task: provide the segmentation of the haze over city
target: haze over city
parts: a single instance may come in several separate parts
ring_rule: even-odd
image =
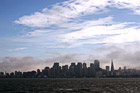
[[[110,65],[112,58],[114,61],[115,69],[125,66],[128,68],[139,68],[140,66],[140,18],[140,0],[102,0],[102,2],[98,0],[42,0],[41,2],[38,0],[1,0],[0,3],[0,72],[5,71],[9,72],[17,70],[24,71],[34,70],[48,66],[52,66],[53,62],[59,62],[61,65],[66,64],[70,65],[71,62],[86,62],[87,64],[92,63],[96,59],[100,60],[102,69],[107,65]]]

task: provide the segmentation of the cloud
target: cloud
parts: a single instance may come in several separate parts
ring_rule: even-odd
[[[30,56],[25,56],[27,57],[1,57],[0,60],[0,70],[3,71],[11,72],[14,71],[25,71],[32,70],[36,70],[36,68],[40,68],[44,66],[43,61],[39,60],[41,59],[36,59]]]
[[[69,54],[56,57],[50,58],[37,58],[39,59],[30,56],[22,57],[0,57],[0,71],[5,71],[9,72],[17,70],[18,72],[18,70],[22,71],[26,71],[35,70],[39,68],[39,69],[43,69],[46,66],[50,66],[50,67],[52,66],[54,62],[60,62],[60,65],[66,64],[70,64],[71,62],[75,62],[82,61],[87,59],[87,57],[84,58],[85,55],[84,54],[74,53],[73,54]]]
[[[34,41],[32,42],[38,44],[41,46],[45,46],[43,45],[53,48],[73,48],[81,45],[90,44],[102,44],[100,43],[109,44],[113,43],[115,44],[131,42],[140,41],[139,35],[140,33],[139,27],[138,25],[140,24],[133,22],[117,22],[113,21],[115,17],[111,16],[107,16],[109,17],[99,18],[96,20],[86,21],[79,23],[74,22],[69,24],[61,25],[61,26],[65,27],[65,28],[51,29],[51,31],[46,29],[38,30],[36,30],[32,32],[28,32],[26,36],[28,36],[21,39],[25,42]],[[26,38],[28,37],[34,37],[32,38]],[[19,38],[18,40],[20,40]]]
[[[132,22],[118,22],[113,21],[114,17],[110,16],[102,18],[88,20],[84,20],[79,17],[84,16],[86,16],[92,14],[94,15],[98,13],[106,12],[106,10],[113,8],[124,9],[128,9],[133,10],[136,14],[136,11],[139,11],[139,0],[131,1],[133,0],[102,0],[102,3],[97,0],[70,0],[64,2],[58,3],[54,5],[50,8],[45,8],[40,12],[36,12],[33,14],[24,16],[15,21],[16,23],[21,24],[32,27],[47,27],[56,28],[54,29],[48,30],[47,28],[45,29],[38,29],[34,31],[30,32],[29,32],[24,36],[30,37],[34,37],[33,40],[30,38],[27,39],[27,41],[42,42],[47,41],[47,44],[50,43],[51,47],[56,47],[52,45],[57,45],[57,47],[64,48],[70,48],[86,44],[110,43],[122,43],[139,41],[140,40],[138,35],[139,33],[139,28],[136,23]],[[130,26],[130,25],[134,25],[135,26]]]
[[[68,23],[74,19],[79,17],[91,14],[95,14],[107,12],[110,9],[106,7],[108,7],[112,8],[113,7],[120,9],[128,9],[133,10],[135,14],[140,14],[140,9],[139,4],[140,6],[140,0],[102,0],[102,2],[101,2],[98,0],[69,0],[64,2],[58,3],[54,5],[49,9],[48,8],[44,8],[41,12],[35,12],[35,13],[30,15],[26,15],[22,17],[15,21],[15,23],[20,24],[22,24],[26,26],[33,27],[48,27],[53,25],[57,25],[58,26],[62,24]]]
[[[125,8],[130,9],[135,12],[133,13],[136,14],[140,15],[140,5],[139,7],[140,3],[140,0],[113,0],[114,4],[113,3],[114,7],[116,7],[120,9],[124,9]]]
[[[69,0],[71,1],[66,1],[52,6],[52,8],[50,9],[45,8],[42,12],[36,12],[33,14],[28,16],[24,16],[15,21],[16,23],[21,24],[32,27],[47,27],[52,25],[56,25],[60,24],[59,25],[63,23],[67,23],[67,22],[72,20],[70,19],[76,18],[80,16],[96,13],[101,12],[99,11],[104,11],[107,9],[103,8],[110,3],[107,2],[110,0],[102,0],[102,2],[97,1],[99,0],[92,1],[94,0]]]
[[[112,21],[112,18],[108,17],[107,18],[103,18],[102,23],[103,24],[98,24],[98,20],[94,20],[95,24],[91,25],[90,22],[88,26],[88,22],[86,26],[82,25],[83,28],[79,30],[76,30],[72,32],[62,34],[59,36],[60,40],[60,42],[67,43],[69,48],[81,45],[88,44],[95,44],[104,43],[106,44],[115,43],[113,44],[118,43],[124,43],[131,42],[140,41],[139,35],[140,33],[139,26],[137,26],[137,24],[133,22],[116,23]],[[111,24],[109,24],[105,22],[109,22]],[[109,20],[104,20],[104,19],[108,19]],[[97,21],[97,26],[96,24]]]
[[[67,64],[70,65],[71,62],[86,62],[89,67],[89,63],[93,63],[95,59],[96,59],[100,60],[101,64],[100,62],[102,68],[105,68],[106,65],[109,65],[110,67],[111,59],[115,60],[114,61],[115,69],[119,69],[117,68],[120,67],[127,66],[127,68],[134,68],[140,66],[140,60],[139,55],[140,57],[140,51],[139,46],[140,48],[140,42],[136,42],[132,44],[130,43],[128,43],[116,45],[107,44],[99,47],[88,48],[90,49],[90,52],[88,53],[71,53],[63,55],[60,55],[56,57],[54,57],[48,58],[50,57],[44,58],[35,58],[30,56],[22,57],[0,57],[0,71],[5,71],[9,72],[17,70],[23,71],[27,71],[39,69],[42,69],[47,66],[52,67],[54,62],[59,62],[61,66],[62,65]]]
[[[22,47],[20,48],[10,49],[7,51],[15,51],[24,50],[28,48],[26,47]]]
[[[50,32],[50,30],[42,29],[40,30],[36,30],[32,32],[28,32],[25,36],[30,37],[38,36],[42,36],[46,33]]]

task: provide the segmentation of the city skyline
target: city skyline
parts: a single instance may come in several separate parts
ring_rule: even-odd
[[[140,0],[102,0],[102,3],[98,0],[44,0],[40,1],[36,0],[25,0],[21,1],[17,0],[0,0],[0,71],[6,71],[8,72],[16,69],[24,71],[34,69],[43,68],[47,63],[50,67],[52,63],[57,61],[61,64],[69,64],[74,61],[75,62],[87,62],[88,64],[98,58],[102,63],[102,67],[104,67],[108,64],[110,64],[110,59],[115,59],[115,67],[117,68],[120,66],[126,66],[129,68],[134,68],[139,69],[140,67],[140,19]]]
[[[94,61],[91,61],[91,60],[87,62],[88,61],[75,61],[65,62],[63,63],[59,61],[53,60],[53,62],[48,62],[48,63],[44,61],[41,65],[39,64],[41,63],[34,63],[34,59],[33,61],[32,57],[26,57],[25,56],[26,62],[27,60],[26,65],[22,65],[16,64],[18,65],[14,65],[15,66],[19,65],[18,67],[16,70],[14,66],[13,68],[13,65],[10,65],[6,68],[4,67],[6,66],[4,66],[0,68],[0,72],[7,72],[9,73],[15,70],[16,71],[23,71],[21,72],[31,71],[33,70],[45,68],[45,66],[52,67],[53,67],[52,63],[56,62],[60,64],[60,66],[67,65],[71,65],[71,63],[75,63],[76,64],[80,62],[81,63],[86,63],[86,66],[89,67],[90,67],[90,65],[94,63],[97,59],[91,59]],[[106,62],[102,60],[98,61],[101,63],[100,66],[102,69],[106,69],[106,66],[109,66],[110,70],[110,71],[121,68],[127,67],[127,69],[133,69],[140,70],[139,68],[136,68],[140,66],[134,67],[128,65],[124,65],[126,64],[122,65],[118,64],[118,62],[117,62],[112,59],[111,58],[108,62],[107,61],[105,65],[104,63]],[[15,62],[14,58],[9,60],[13,60],[13,62]],[[38,66],[36,66],[36,64],[40,65]],[[17,61],[18,62],[21,60]],[[11,58],[10,56],[9,58]],[[41,61],[40,59],[39,61]],[[114,65],[115,63],[115,67]],[[24,66],[28,66],[26,67]],[[26,68],[26,70],[24,69]]]
[[[106,65],[104,70],[100,65],[101,64],[99,60],[95,59],[94,62],[90,63],[90,66],[87,66],[87,63],[83,62],[76,62],[78,63],[73,62],[72,61],[70,65],[65,64],[60,66],[59,62],[54,62],[53,66],[52,67],[46,66],[45,65],[44,69],[40,69],[29,71],[24,72],[20,71],[17,71],[17,70],[13,72],[13,71],[9,73],[5,72],[0,72],[0,78],[139,78],[140,76],[140,70],[132,69],[127,69],[127,68],[125,65],[122,69],[122,67],[117,68],[119,69],[114,69],[115,67],[112,59],[111,62],[110,66]]]

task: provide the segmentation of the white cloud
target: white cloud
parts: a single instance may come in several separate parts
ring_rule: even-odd
[[[85,16],[89,14],[95,14],[105,12],[113,7],[120,9],[129,9],[135,11],[133,12],[139,14],[139,4],[140,0],[102,0],[102,2],[98,0],[70,0],[60,3],[58,3],[54,5],[49,9],[48,8],[44,8],[41,12],[35,12],[34,14],[30,15],[24,16],[15,21],[17,23],[32,27],[49,27],[49,26],[53,27],[54,25],[58,26],[57,30],[55,29],[48,30],[46,29],[36,30],[32,32],[28,32],[26,36],[33,37],[35,38],[22,38],[23,41],[28,42],[30,41],[37,42],[37,44],[42,44],[47,46],[48,45],[54,48],[55,47],[66,48],[70,48],[86,44],[108,43],[122,43],[140,41],[140,39],[138,35],[140,34],[139,30],[134,22],[128,22],[118,23],[113,21],[113,16],[111,16],[103,18],[99,18],[96,20],[85,20],[81,19],[73,20],[82,16]],[[128,25],[133,24],[133,27]],[[47,44],[43,44],[46,43],[47,41]]]
[[[140,29],[134,28],[130,28],[126,29],[122,29],[121,33],[122,32],[126,32],[125,33],[113,36],[107,38],[102,42],[107,43],[120,43],[133,42],[140,41],[140,36],[139,38],[140,30]]]
[[[140,12],[140,0],[113,0],[114,4],[113,5],[118,8],[123,8],[121,9],[126,8],[133,10],[135,14],[140,14],[139,10]]]
[[[102,2],[100,2],[97,0],[69,0],[71,1],[66,1],[62,3],[54,5],[51,9],[46,9],[46,8],[41,12],[36,12],[33,14],[28,16],[24,16],[15,21],[15,22],[19,24],[23,24],[27,26],[34,27],[47,27],[53,25],[60,25],[61,23],[65,23],[69,21],[71,18],[75,18],[81,16],[89,14],[97,13],[99,12],[106,11],[105,6],[109,4],[108,1],[110,0],[102,0]]]
[[[52,25],[56,25],[58,26],[60,25],[68,22],[75,18],[86,15],[91,14],[95,14],[105,12],[107,12],[108,8],[107,10],[108,5],[110,7],[114,7],[120,9],[128,9],[133,10],[135,14],[140,14],[140,0],[101,0],[103,1],[95,0],[71,0],[67,1],[53,5],[51,9],[45,8],[41,11],[43,12],[35,12],[35,13],[31,15],[27,15],[22,17],[15,21],[16,23],[21,24],[32,27],[47,27]]]
[[[80,23],[74,23],[62,25],[60,25],[64,27],[67,29],[62,29],[60,28],[56,30],[55,29],[50,31],[48,34],[49,30],[42,29],[44,30],[36,30],[33,32],[28,32],[26,36],[35,37],[33,38],[22,38],[23,41],[27,40],[27,42],[32,41],[38,45],[42,46],[46,46],[50,48],[71,48],[76,47],[81,45],[90,44],[95,44],[104,43],[108,44],[113,43],[124,43],[131,42],[140,41],[139,35],[140,33],[138,24],[134,22],[122,22],[124,23],[114,22],[113,20],[113,16],[108,16],[110,17],[100,18],[96,20],[87,21]],[[70,31],[71,30],[73,31]]]
[[[26,36],[32,37],[35,36],[41,36],[45,34],[46,33],[50,32],[50,30],[40,29],[42,30],[36,30],[32,32],[28,32]]]
[[[104,43],[108,44],[113,43],[124,43],[131,42],[140,41],[139,35],[140,33],[139,27],[137,26],[130,26],[128,25],[137,24],[132,22],[119,23],[111,22],[113,21],[109,19],[108,22],[109,20],[111,24],[106,24],[107,19],[106,21],[102,20],[102,24],[98,24],[98,20],[95,21],[94,20],[95,24],[92,25],[90,24],[86,26],[83,25],[81,30],[76,30],[76,31],[64,34],[59,35],[60,41],[61,42],[69,44],[68,48],[74,47],[85,44],[91,44]],[[96,21],[97,21],[97,25],[96,26]]]
[[[10,49],[7,51],[16,51],[28,49],[25,47],[20,48]]]

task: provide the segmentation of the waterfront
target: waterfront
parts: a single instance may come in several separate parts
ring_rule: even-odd
[[[74,92],[80,93],[78,92],[87,93],[140,93],[140,79],[136,78],[138,79],[130,78],[132,79],[125,78],[117,79],[119,78],[108,79],[104,79],[86,78],[49,78],[51,79],[43,78],[22,78],[18,79],[14,78],[16,79],[0,79],[0,93],[57,93],[76,93]]]

